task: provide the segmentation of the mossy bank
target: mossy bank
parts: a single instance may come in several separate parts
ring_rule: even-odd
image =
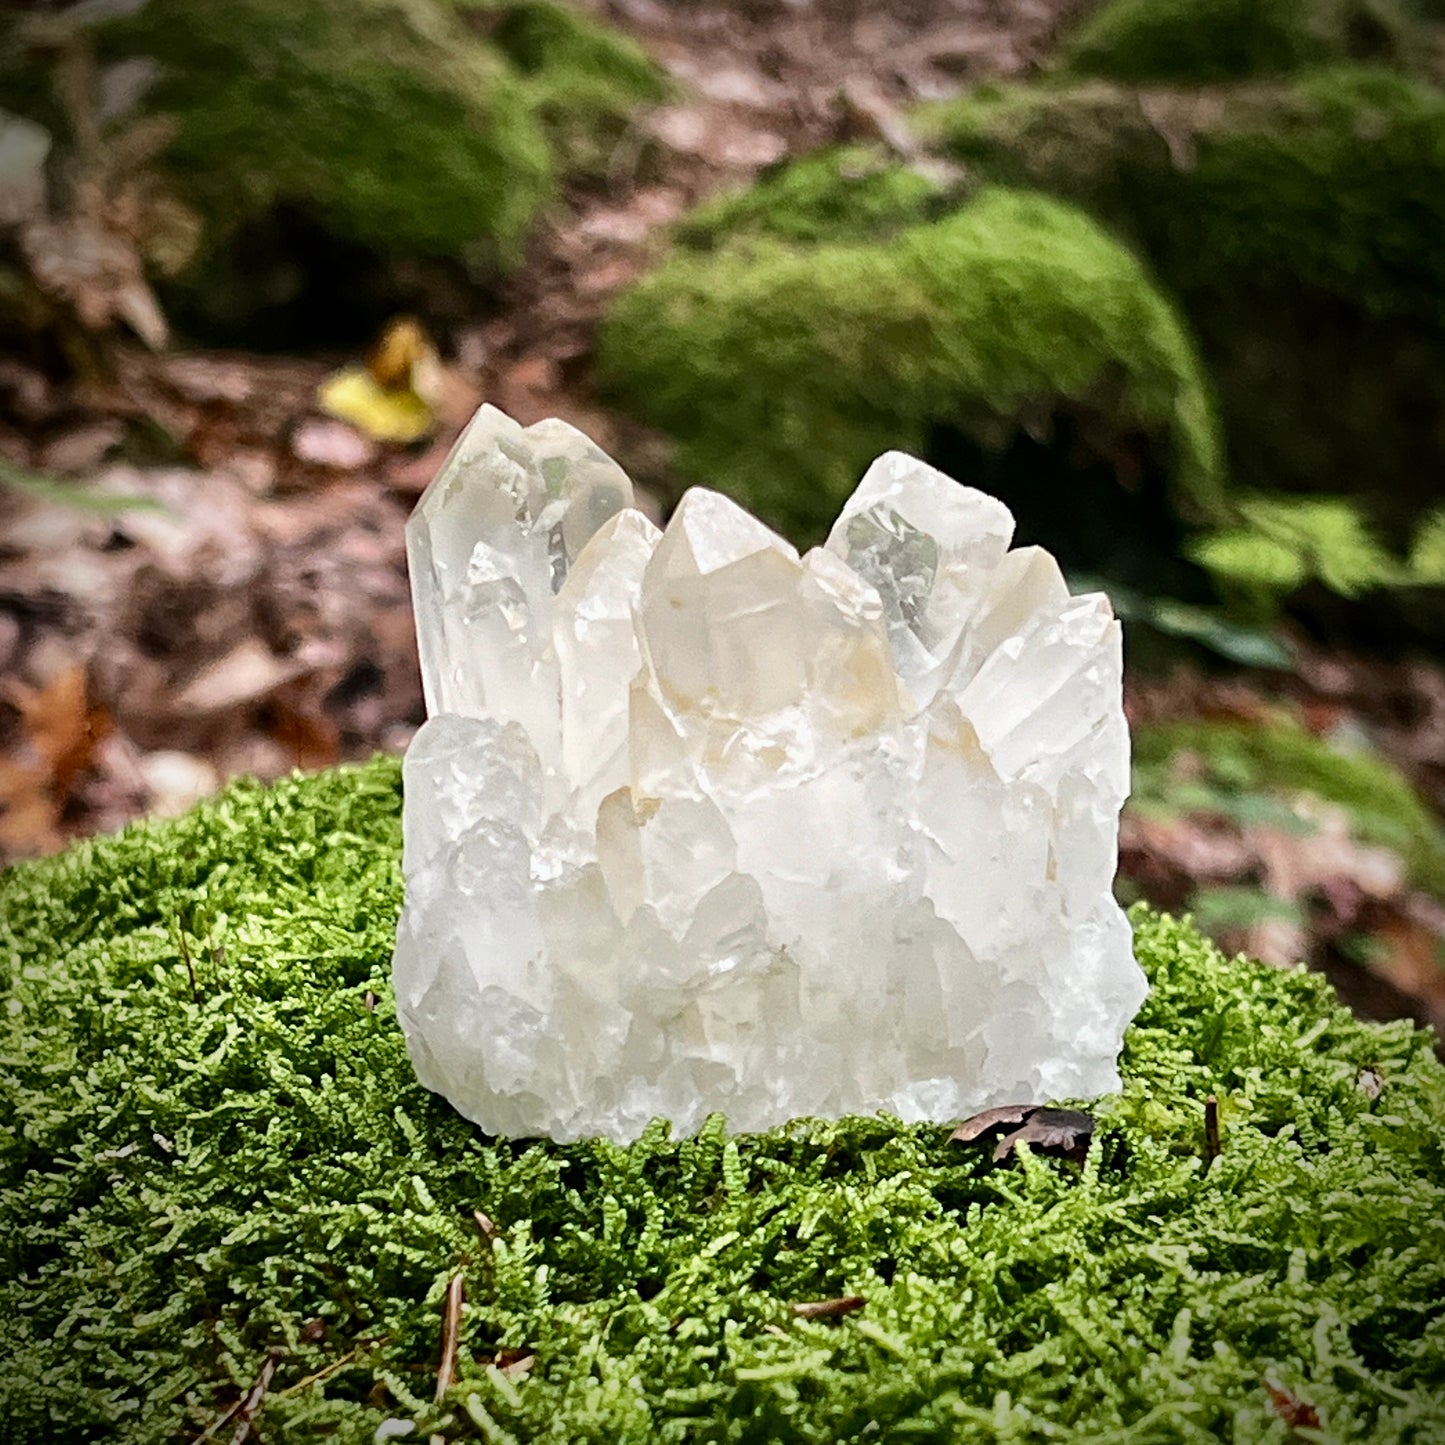
[[[555,0],[229,0],[221,7],[190,0],[149,0],[142,6],[96,7],[49,27],[29,16],[0,23],[0,81],[6,105],[47,126],[63,152],[98,150],[114,183],[138,168],[151,178],[138,223],[144,254],[176,318],[204,337],[275,344],[267,324],[301,326],[291,341],[314,348],[346,308],[362,312],[396,301],[444,262],[480,282],[513,265],[562,180],[596,175],[638,104],[661,99],[668,88],[659,70],[624,36]],[[86,57],[109,88],[78,86],[75,57]],[[55,61],[56,36],[67,36],[69,62]]]
[[[684,218],[673,258],[619,302],[601,348],[602,374],[621,402],[674,438],[684,480],[719,479],[802,535],[827,511],[877,417],[916,451],[1008,501],[1027,540],[1050,546],[1071,567],[1160,595],[1229,602],[1238,614],[1270,617],[1283,600],[1332,629],[1366,593],[1389,636],[1439,637],[1444,577],[1432,539],[1440,527],[1445,395],[1445,271],[1436,239],[1445,223],[1445,91],[1414,63],[1423,31],[1386,3],[1117,0],[1081,23],[1053,71],[1025,83],[981,87],[912,114],[913,153],[858,143],[800,159]],[[1071,215],[1077,243],[1018,224],[1023,207],[1048,201]],[[1080,241],[1085,224],[1117,254],[1109,289]],[[1020,259],[1039,246],[1054,285],[1019,284]],[[1201,571],[1140,563],[1186,550]],[[972,232],[967,265],[958,260],[960,230]]]
[[[1135,937],[1154,989],[1126,1043],[1123,1092],[1093,1106],[1099,1126],[1085,1163],[1030,1156],[998,1168],[936,1127],[865,1117],[730,1138],[720,1120],[681,1142],[656,1125],[632,1148],[486,1139],[415,1083],[392,1012],[387,963],[400,897],[399,769],[391,760],[262,789],[244,784],[175,823],[135,828],[0,878],[0,1074],[8,1107],[0,1147],[0,1438],[16,1442],[193,1440],[264,1381],[253,1423],[264,1441],[372,1440],[385,1420],[416,1422],[412,1438],[579,1441],[976,1440],[1287,1441],[1291,1419],[1319,1418],[1317,1439],[1428,1442],[1445,1438],[1444,1074],[1422,1033],[1355,1022],[1316,977],[1223,960],[1188,927],[1141,911]],[[433,1404],[444,1295],[457,1276],[465,1288],[456,1386]],[[802,1319],[792,1305],[849,1296],[866,1302],[846,1318]],[[1223,1151],[1206,1169],[1205,1097],[1221,1099]]]
[[[1406,0],[1108,0],[1087,14],[1064,42],[1062,61],[1065,69],[1127,82],[1193,84],[1260,78],[1321,64],[1354,60],[1406,62],[1419,50],[1414,7]]]
[[[956,448],[1005,456],[1019,437],[1071,428],[1083,443],[1090,430],[1172,476],[1181,511],[1208,516],[1218,504],[1218,442],[1213,413],[1191,343],[1172,307],[1125,248],[1074,208],[1038,195],[987,187],[944,216],[929,216],[930,186],[916,177],[869,173],[866,164],[838,190],[828,188],[826,171],[805,168],[778,182],[793,203],[791,231],[739,206],[726,212],[731,242],[710,250],[711,233],[699,222],[683,233],[692,245],[642,281],[616,307],[603,333],[600,357],[604,380],[679,441],[678,464],[686,476],[734,493],[799,540],[817,540],[873,457],[892,446],[938,458],[943,428]],[[1082,526],[1108,524],[1096,505],[1069,515]]]

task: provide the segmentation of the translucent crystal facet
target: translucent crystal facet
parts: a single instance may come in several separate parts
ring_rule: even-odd
[[[796,1116],[889,1110],[908,1120],[950,1118],[998,1103],[1094,1095],[1116,1086],[1119,1043],[1146,990],[1111,883],[1128,772],[1119,629],[1102,595],[1072,597],[1051,556],[1009,546],[1013,521],[1003,505],[898,452],[879,458],[844,508],[825,546],[803,555],[722,495],[689,491],[663,533],[634,509],[626,475],[582,434],[556,420],[526,428],[484,406],[418,505],[407,538],[429,715],[405,761],[405,903],[393,965],[399,1013],[420,1078],[490,1133],[631,1139],[658,1115],[687,1131],[718,1110],[738,1129],[764,1129]]]

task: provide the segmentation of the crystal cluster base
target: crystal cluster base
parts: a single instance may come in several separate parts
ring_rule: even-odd
[[[405,903],[393,965],[399,1014],[420,1079],[492,1134],[630,1140],[659,1115],[684,1132],[721,1110],[735,1129],[764,1129],[792,1118],[887,1110],[909,1120],[953,1118],[994,1104],[1092,1096],[1115,1087],[1122,1034],[1146,992],[1126,921],[1112,895],[1118,816],[1129,778],[1119,628],[1103,595],[1072,596],[1048,553],[1010,548],[1013,520],[1003,505],[898,452],[874,462],[820,550],[800,554],[732,501],[702,489],[687,493],[664,533],[633,508],[627,476],[585,436],[557,420],[527,428],[484,406],[418,505],[407,535],[428,716],[405,758]]]

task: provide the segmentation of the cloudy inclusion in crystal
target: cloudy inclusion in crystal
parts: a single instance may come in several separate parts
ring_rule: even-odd
[[[684,497],[664,534],[635,509],[624,472],[580,432],[555,419],[527,428],[483,406],[418,504],[407,537],[428,715],[405,760],[405,904],[393,963],[399,1014],[420,1079],[493,1134],[630,1140],[659,1115],[686,1132],[719,1109],[736,1129],[765,1129],[793,1117],[887,1110],[909,1120],[950,1118],[998,1103],[1092,1096],[1115,1087],[1121,1037],[1146,990],[1112,886],[1128,767],[1119,628],[1103,595],[1071,596],[1052,557],[1036,548],[1009,549],[1013,520],[1003,505],[898,452],[879,457],[845,507],[825,546],[803,556],[727,498],[697,488]]]

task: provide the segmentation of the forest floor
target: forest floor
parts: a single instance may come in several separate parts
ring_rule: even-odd
[[[434,430],[409,447],[376,441],[323,411],[317,389],[351,358],[121,350],[106,381],[59,383],[18,361],[0,361],[0,460],[50,476],[85,480],[90,506],[63,505],[0,488],[0,861],[49,851],[145,814],[171,815],[239,773],[266,777],[403,748],[423,718],[403,548],[404,519],[475,406],[486,399],[527,423],[553,414],[573,422],[666,494],[666,444],[599,403],[589,381],[593,333],[608,301],[656,258],[670,224],[703,196],[746,183],[763,168],[831,142],[868,137],[912,154],[900,117],[908,105],[1043,67],[1080,0],[896,0],[808,5],[769,0],[679,6],[652,0],[600,0],[591,7],[643,45],[677,82],[678,101],[647,111],[619,144],[610,184],[564,195],[490,315],[457,323],[433,377]],[[1129,681],[1128,707],[1134,721],[1189,717],[1260,718],[1282,701],[1316,732],[1357,731],[1406,772],[1437,808],[1445,801],[1445,668],[1327,652],[1298,640],[1294,674],[1212,676],[1193,670]],[[1238,941],[1267,958],[1300,949],[1327,962],[1347,996],[1366,1011],[1445,1023],[1444,909],[1401,888],[1386,931],[1396,946],[1362,962],[1305,937],[1280,940],[1259,928]],[[1165,900],[1206,866],[1257,875],[1261,860],[1237,839],[1223,864],[1218,827],[1125,817],[1124,868]],[[108,460],[121,439],[151,427],[165,441],[155,465]],[[1319,846],[1294,871],[1319,893]],[[1348,902],[1310,914],[1327,939]]]

